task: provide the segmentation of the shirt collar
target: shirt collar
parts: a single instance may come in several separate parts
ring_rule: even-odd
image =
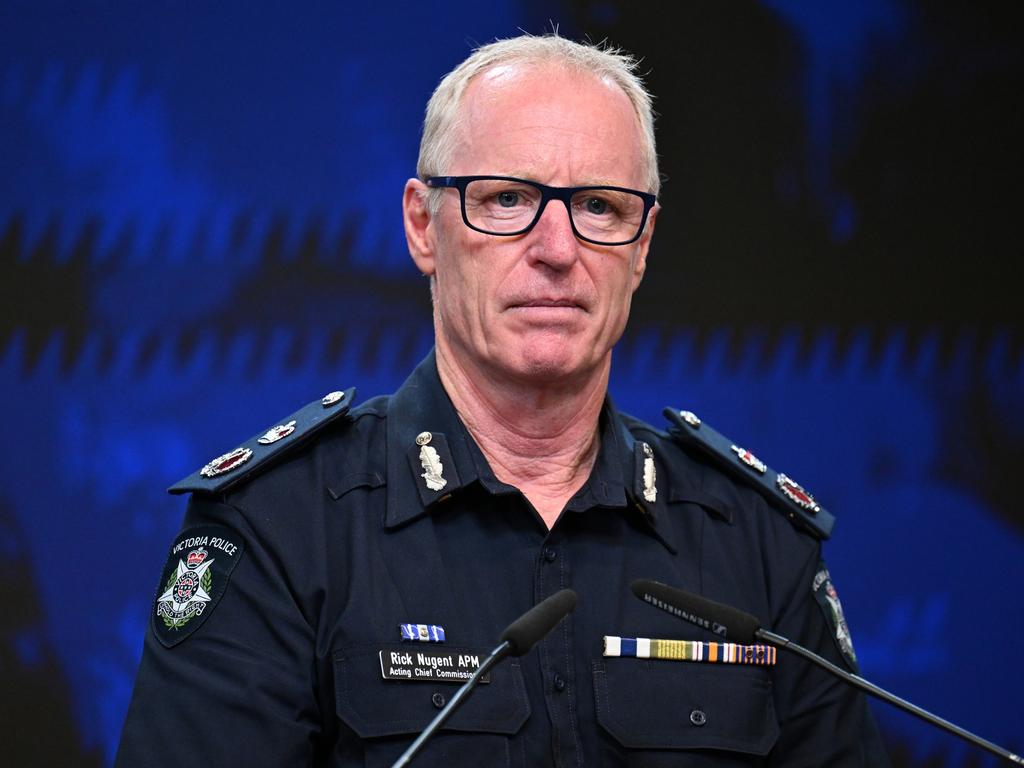
[[[387,508],[384,521],[387,528],[400,526],[432,510],[436,504],[477,481],[492,493],[514,492],[512,488],[499,481],[458,415],[439,378],[433,349],[390,400],[387,419]],[[676,550],[668,537],[664,508],[667,483],[657,480],[658,496],[654,502],[645,497],[645,475],[646,443],[635,440],[621,419],[610,398],[606,398],[600,418],[601,446],[590,478],[567,504],[566,512],[583,512],[596,506],[623,509],[642,518],[649,529],[671,550]]]
[[[389,402],[387,421],[387,505],[385,524],[389,528],[401,525],[421,515],[439,501],[486,475],[493,479],[493,474],[463,425],[441,383],[437,370],[435,353],[433,349],[416,368]]]

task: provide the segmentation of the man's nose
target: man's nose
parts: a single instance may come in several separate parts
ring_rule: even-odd
[[[578,257],[579,242],[573,231],[568,207],[562,200],[549,200],[534,229],[534,240],[537,247],[531,250],[531,256],[538,261],[546,263],[553,267],[563,269],[572,265]]]

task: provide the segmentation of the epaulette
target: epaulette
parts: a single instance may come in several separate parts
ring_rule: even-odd
[[[209,493],[219,493],[249,479],[270,465],[272,461],[305,442],[328,425],[348,413],[355,396],[355,387],[342,391],[334,391],[300,409],[275,426],[264,432],[254,436],[233,450],[215,458],[194,473],[168,488],[168,493],[175,494],[197,491]]]
[[[774,506],[782,510],[797,525],[803,528],[819,539],[826,539],[830,536],[836,520],[811,494],[785,474],[774,471],[749,451],[738,446],[703,422],[692,412],[665,408],[663,413],[674,426],[669,434],[680,443],[697,449],[738,480],[755,488]]]

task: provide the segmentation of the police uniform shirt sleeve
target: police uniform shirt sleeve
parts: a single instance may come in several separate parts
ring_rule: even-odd
[[[183,527],[158,584],[133,695],[115,764],[127,768],[194,765],[310,765],[321,720],[316,695],[315,632],[298,604],[270,534],[232,505],[196,494],[190,502]]]
[[[889,766],[878,731],[863,694],[832,675],[781,649],[778,653],[778,673],[775,678],[775,697],[780,725],[780,736],[772,753],[771,766],[829,765],[839,768],[850,766]],[[776,594],[782,595],[771,629],[851,672],[851,658],[843,652],[832,625],[827,621],[814,596],[815,579],[822,567],[820,543],[805,548],[806,556],[800,568],[786,567],[781,563],[776,563],[776,573],[795,573],[795,578]]]

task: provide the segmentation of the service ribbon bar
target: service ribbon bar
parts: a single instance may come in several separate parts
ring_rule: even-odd
[[[743,645],[731,643],[620,637],[616,636],[604,636],[604,657],[629,657],[714,663],[735,664],[771,665],[776,664],[776,648],[768,645]]]
[[[445,642],[445,630],[439,625],[432,625],[405,623],[399,625],[401,637],[402,641],[415,641],[439,643]]]

